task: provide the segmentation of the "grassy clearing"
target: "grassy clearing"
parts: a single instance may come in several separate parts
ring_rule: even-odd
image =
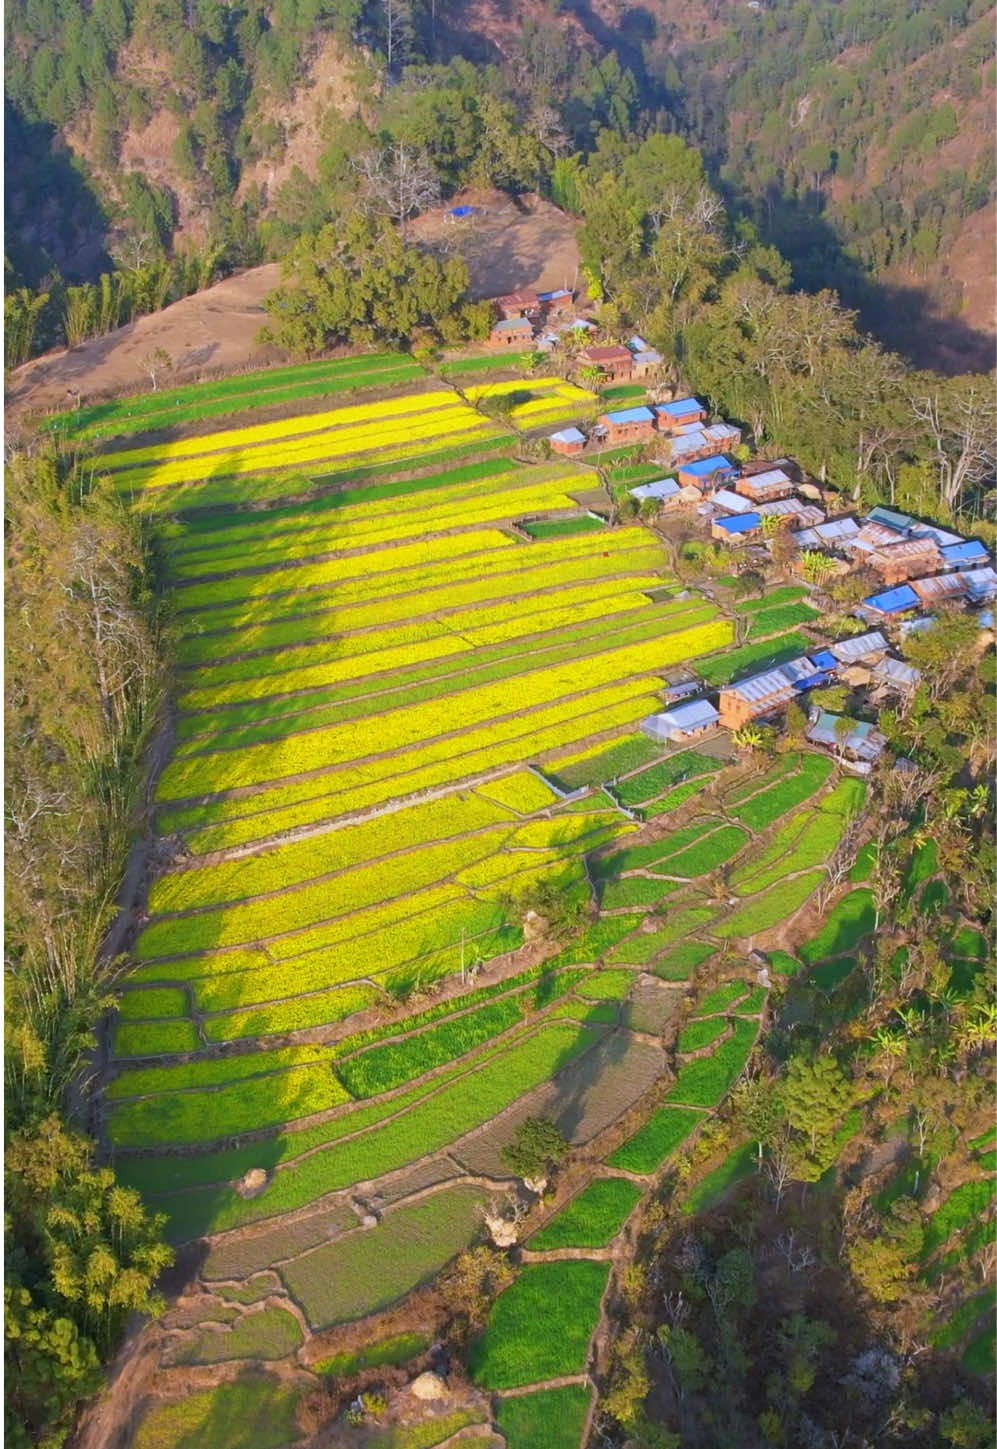
[[[875,929],[876,917],[875,898],[869,889],[857,889],[847,894],[835,905],[818,933],[810,941],[799,948],[798,954],[804,963],[811,965],[824,958],[852,950],[862,938]]]
[[[364,1449],[434,1449],[468,1426],[486,1422],[486,1412],[478,1406],[455,1410],[412,1425],[399,1424],[370,1433],[364,1437]],[[458,1442],[460,1446],[483,1449],[493,1443],[490,1433],[482,1437],[462,1435]]]
[[[715,935],[728,938],[746,938],[774,927],[802,906],[825,878],[825,871],[817,870],[776,884],[763,894],[737,909],[725,920],[714,927]]]
[[[734,607],[737,612],[749,616],[753,616],[777,606],[794,603],[806,597],[808,590],[799,586],[784,586],[775,589],[766,595],[736,603]]]
[[[728,1022],[724,1017],[692,1021],[682,1031],[678,1040],[678,1052],[689,1053],[702,1049],[724,1034],[728,1029]]]
[[[697,672],[709,685],[722,686],[742,675],[751,672],[759,672],[806,653],[812,646],[812,642],[800,633],[791,632],[778,638],[746,644],[740,648],[703,660],[696,661],[694,666]]]
[[[969,1373],[983,1377],[990,1377],[993,1373],[993,1367],[995,1359],[995,1339],[997,1335],[995,1324],[992,1322],[969,1342],[961,1358],[961,1366]]]
[[[273,1378],[247,1373],[234,1381],[203,1391],[189,1390],[181,1400],[151,1401],[132,1440],[133,1449],[190,1449],[197,1445],[215,1449],[280,1449],[301,1439],[304,1435],[297,1425],[295,1415],[300,1389]]]
[[[936,1348],[944,1350],[953,1348],[963,1341],[968,1333],[987,1310],[992,1314],[994,1309],[994,1295],[992,1289],[965,1300],[957,1307],[944,1324],[931,1334],[931,1343]]]
[[[609,1157],[608,1166],[648,1176],[655,1172],[669,1154],[677,1148],[703,1119],[702,1113],[686,1107],[665,1106],[658,1109],[644,1126]]]
[[[806,800],[825,784],[833,767],[829,757],[808,754],[803,757],[797,774],[783,778],[770,788],[752,797],[739,806],[731,809],[732,814],[755,832],[764,830],[778,818]]]
[[[734,1035],[720,1045],[712,1056],[690,1062],[682,1068],[666,1100],[690,1106],[713,1107],[719,1102],[743,1071],[755,1041],[757,1026],[756,1022],[737,1020],[734,1025]]]
[[[714,953],[715,948],[707,943],[688,941],[662,956],[654,963],[654,974],[665,980],[674,981],[684,981],[690,979],[696,967],[701,964]]]
[[[589,1341],[597,1321],[600,1301],[608,1278],[609,1264],[581,1260],[526,1265],[515,1282],[496,1299],[485,1333],[472,1345],[467,1362],[472,1381],[487,1389],[511,1388],[583,1371],[587,1357]]]
[[[228,1330],[222,1332],[206,1330],[172,1354],[172,1362],[178,1364],[210,1364],[247,1359],[270,1361],[287,1357],[300,1347],[302,1340],[301,1328],[295,1316],[282,1308],[271,1307],[243,1316]]]
[[[311,1326],[316,1329],[360,1318],[384,1308],[439,1271],[473,1238],[480,1225],[480,1209],[485,1200],[481,1190],[466,1185],[445,1188],[422,1201],[390,1211],[375,1228],[357,1231],[307,1254],[279,1270],[292,1296],[302,1307]]]
[[[522,1003],[516,997],[489,1003],[473,1011],[399,1041],[376,1046],[336,1064],[337,1074],[350,1095],[356,1098],[370,1097],[392,1089],[433,1068],[455,1059],[512,1027],[522,1019]]]
[[[130,1021],[181,1017],[187,1010],[187,995],[181,988],[153,988],[125,991],[119,1000],[117,1008],[120,1021]]]
[[[564,1248],[597,1248],[607,1246],[620,1230],[641,1196],[641,1189],[625,1178],[601,1178],[592,1182],[530,1239],[528,1245],[531,1250],[540,1251]]]
[[[712,1206],[737,1182],[757,1171],[758,1166],[755,1143],[749,1142],[736,1149],[720,1166],[708,1174],[694,1187],[683,1205],[683,1213],[694,1214]]]
[[[925,1231],[922,1257],[927,1258],[959,1231],[972,1219],[982,1217],[997,1194],[995,1183],[991,1180],[970,1180],[955,1188],[928,1221]]]
[[[507,1449],[577,1449],[588,1418],[591,1391],[586,1385],[573,1384],[514,1397],[500,1398],[496,1419]]]
[[[792,977],[802,970],[802,964],[796,958],[781,950],[775,950],[768,953],[767,957],[770,971],[777,975]]]
[[[117,1027],[114,1039],[114,1052],[117,1057],[130,1057],[153,1056],[194,1051],[200,1049],[201,1043],[194,1023],[186,1019],[146,1022],[124,1022]]]
[[[314,1371],[331,1378],[348,1378],[370,1368],[402,1365],[427,1349],[432,1341],[429,1334],[414,1332],[404,1332],[381,1339],[352,1351],[345,1352],[326,1359],[317,1360],[309,1365]]]

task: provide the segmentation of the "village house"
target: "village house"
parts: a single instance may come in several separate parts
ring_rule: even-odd
[[[673,466],[678,466],[684,463],[716,454],[717,450],[706,436],[702,429],[695,426],[683,428],[668,436],[664,441],[664,455]]]
[[[666,403],[657,405],[655,409],[659,431],[673,434],[682,426],[706,420],[707,411],[695,397],[685,397]]]
[[[500,296],[493,299],[493,304],[503,320],[508,320],[539,317],[542,309],[540,298],[534,290],[525,289]]]
[[[882,690],[890,690],[906,694],[916,689],[921,680],[921,672],[909,664],[891,656],[886,656],[871,669],[871,682]]]
[[[676,475],[680,484],[684,487],[694,487],[705,490],[734,481],[738,473],[738,464],[723,454],[684,463],[678,466]]]
[[[988,602],[997,597],[997,573],[990,565],[986,567],[967,571],[962,576],[966,579],[970,600],[975,603]]]
[[[822,522],[824,518],[823,511],[815,505],[806,503],[795,497],[777,499],[758,505],[756,510],[762,518],[771,517],[778,518],[785,527],[795,530],[809,528]]]
[[[707,440],[714,445],[716,451],[723,451],[727,449],[733,449],[740,445],[742,436],[739,428],[724,421],[703,426],[702,431]]]
[[[501,320],[494,325],[489,335],[488,341],[491,346],[498,349],[519,350],[530,347],[533,337],[533,326],[526,318],[510,318]]]
[[[713,518],[711,525],[711,537],[715,540],[731,546],[740,546],[754,539],[761,530],[763,521],[757,512],[749,512],[738,515],[729,515]]]
[[[762,718],[782,708],[812,685],[823,683],[827,672],[818,668],[805,655],[796,660],[737,682],[721,689],[718,702],[721,724],[732,730],[737,730],[750,721]]]
[[[682,491],[674,479],[667,478],[640,485],[629,490],[631,496],[641,502],[652,498],[660,504],[674,500],[680,497]]]
[[[626,409],[612,411],[601,415],[597,421],[600,434],[608,446],[618,446],[631,443],[648,441],[655,435],[653,415],[647,407],[639,406]]]
[[[749,475],[743,475],[737,480],[736,491],[757,504],[788,498],[794,491],[794,483],[781,469],[776,468]]]
[[[868,774],[885,747],[886,739],[872,724],[832,714],[817,708],[812,712],[806,732],[807,740],[831,750],[846,767],[859,774]]]
[[[880,631],[871,631],[862,635],[840,640],[830,645],[830,652],[841,664],[850,665],[876,659],[885,653],[888,647],[886,639]]]
[[[903,584],[879,594],[866,597],[862,602],[861,612],[863,616],[870,617],[899,615],[919,607],[920,601],[918,596],[908,584]]]
[[[546,318],[557,319],[567,316],[573,309],[574,293],[568,288],[562,288],[537,294],[539,303]]]
[[[632,376],[636,379],[644,379],[656,373],[663,363],[663,357],[659,352],[653,349],[648,349],[632,353]]]
[[[941,562],[937,545],[931,537],[906,540],[877,548],[868,555],[866,562],[888,588],[938,571]]]
[[[911,586],[924,606],[929,607],[938,603],[965,597],[968,591],[968,585],[963,574],[955,572],[910,581]]]
[[[941,545],[940,550],[943,567],[955,570],[968,570],[987,565],[989,558],[987,551],[983,544],[976,539]]]
[[[588,346],[579,352],[578,359],[583,364],[596,367],[612,382],[623,382],[631,380],[633,363],[632,355],[626,347],[618,345]],[[653,431],[653,415],[649,414]]]
[[[641,728],[649,737],[657,742],[683,742],[697,738],[709,733],[717,727],[720,717],[718,710],[704,698],[678,704],[667,711],[655,714],[642,721]]]
[[[809,549],[830,549],[845,550],[849,542],[858,531],[858,525],[852,517],[831,519],[800,531],[797,535],[797,542],[800,548]]]
[[[727,487],[720,487],[714,492],[710,501],[713,510],[731,514],[743,514],[756,511],[750,501]],[[703,505],[707,507],[711,505]]]
[[[570,456],[580,453],[586,445],[585,435],[576,427],[569,427],[549,435],[548,439],[552,452],[565,456]]]

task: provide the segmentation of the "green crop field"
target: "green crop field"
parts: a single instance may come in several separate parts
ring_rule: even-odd
[[[188,1391],[181,1400],[150,1400],[132,1440],[135,1449],[175,1449],[184,1445],[211,1445],[213,1449],[282,1449],[304,1437],[296,1424],[295,1411],[301,1389],[272,1378],[246,1376],[207,1390]]]
[[[529,1246],[534,1252],[562,1248],[596,1248],[606,1246],[616,1235],[641,1196],[641,1190],[628,1180],[620,1178],[600,1178],[587,1187],[530,1239]]]
[[[487,1389],[511,1388],[583,1371],[590,1341],[597,1319],[600,1301],[607,1282],[610,1265],[584,1260],[529,1264],[523,1268],[515,1282],[500,1295],[493,1306],[486,1329],[470,1350],[469,1367],[474,1382]]]
[[[745,1067],[757,1033],[756,1022],[739,1020],[735,1022],[732,1037],[722,1042],[710,1056],[691,1061],[682,1067],[667,1099],[683,1105],[709,1107],[716,1105],[737,1079]]]
[[[654,1173],[669,1154],[677,1148],[703,1119],[701,1112],[685,1107],[664,1106],[654,1113],[645,1125],[610,1156],[608,1160],[610,1166],[644,1175]]]
[[[728,1030],[728,1024],[724,1018],[706,1018],[708,1019],[691,1021],[680,1033],[678,1041],[678,1052],[689,1053],[697,1051],[709,1045]]]
[[[591,1391],[586,1385],[570,1384],[551,1389],[541,1389],[528,1394],[499,1398],[497,1422],[508,1449],[563,1449],[577,1449],[588,1417]]]

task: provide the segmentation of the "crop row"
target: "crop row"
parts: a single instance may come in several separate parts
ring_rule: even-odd
[[[766,848],[743,865],[731,876],[731,884],[740,891],[759,891],[781,879],[789,873],[818,865],[829,857],[840,838],[849,817],[860,809],[864,801],[866,790],[863,781],[849,779],[839,782],[819,804],[816,811],[808,810],[795,816],[778,830]]]
[[[458,396],[449,390],[436,390],[314,413],[160,443],[136,449],[116,451],[99,455],[105,467],[113,468],[145,463],[187,459],[201,454],[253,447],[267,443],[283,442],[304,435],[340,428],[368,428],[374,423],[388,423],[401,416],[413,416],[434,411],[465,407]]]
[[[445,721],[433,705],[410,705],[378,715],[376,741],[378,756],[420,744],[424,763],[458,753],[463,743],[469,750],[488,743],[492,735],[481,731],[498,726],[498,739],[504,736],[503,717],[512,713],[525,719],[527,710],[552,708],[555,701],[576,705],[567,698],[593,692],[637,674],[646,675],[720,646],[729,638],[730,625],[725,620],[713,620],[652,640],[586,657],[570,665],[538,670],[519,678],[514,702],[502,683],[467,689],[452,699]],[[362,783],[396,761],[383,759],[358,765],[370,751],[370,732],[352,722],[292,737],[281,744],[249,746],[239,750],[171,762],[160,776],[156,799],[163,801],[217,793],[241,786],[285,778],[303,771],[340,768],[349,783]],[[442,723],[449,734],[467,732],[460,741],[437,737]]]

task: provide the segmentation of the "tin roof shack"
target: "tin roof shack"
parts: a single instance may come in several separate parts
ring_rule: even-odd
[[[780,669],[774,669],[750,677],[720,690],[718,704],[721,724],[732,730],[736,730],[752,720],[761,718],[787,705],[796,695],[792,680]]]
[[[736,485],[736,491],[757,504],[788,498],[794,491],[794,483],[781,469],[776,468],[739,478]]]
[[[654,375],[662,365],[664,359],[658,351],[650,348],[632,353],[632,376],[637,379],[641,379]]]
[[[628,348],[619,345],[588,346],[579,352],[578,357],[582,363],[599,368],[606,377],[614,382],[628,381],[632,378],[633,364],[632,355]],[[650,419],[653,432],[653,415],[646,409]]]
[[[868,557],[868,566],[878,575],[885,586],[890,587],[937,572],[941,565],[939,550],[933,538],[928,538],[910,539],[875,549]]]
[[[542,309],[539,295],[531,289],[525,289],[494,298],[493,303],[501,319],[508,320],[530,318],[538,318]]]
[[[997,596],[997,572],[990,566],[983,568],[966,571],[962,576],[966,579],[970,600],[975,603],[989,602]]]
[[[739,546],[753,540],[761,532],[762,522],[760,515],[754,511],[738,515],[730,515],[714,518],[711,524],[711,537],[730,546]]]
[[[724,422],[719,422],[702,427],[703,435],[713,444],[717,451],[722,451],[726,449],[734,449],[739,446],[742,440],[741,430],[734,425]]]
[[[679,704],[667,711],[655,714],[642,721],[641,729],[657,742],[682,742],[705,735],[716,728],[720,720],[719,711],[704,698]]]
[[[797,537],[797,543],[802,548],[845,550],[849,542],[858,533],[858,525],[852,517],[831,519],[802,530]]]
[[[657,405],[656,412],[659,430],[665,433],[674,433],[680,426],[698,422],[706,419],[707,411],[696,398],[688,396],[666,403]]]
[[[842,665],[850,665],[877,659],[886,653],[888,647],[886,639],[882,633],[877,630],[830,644],[830,652]]]
[[[528,348],[533,342],[533,326],[526,318],[502,319],[493,326],[488,339],[489,345],[496,349],[505,350]]]
[[[985,546],[977,540],[969,540],[940,546],[943,567],[955,570],[965,570],[985,566],[990,562]]]
[[[924,607],[931,607],[936,604],[965,597],[968,591],[968,587],[965,576],[960,573],[951,573],[913,580],[911,585]]]
[[[883,547],[889,547],[905,541],[904,535],[882,524],[865,521],[851,540],[850,547],[854,553],[868,556]]]
[[[890,691],[908,694],[917,688],[921,680],[921,672],[909,664],[891,656],[885,656],[871,670],[871,679],[883,692]]]
[[[586,442],[585,436],[577,427],[570,427],[551,434],[548,439],[552,452],[565,456],[569,456],[580,453],[584,449]]]
[[[805,504],[798,498],[790,497],[759,504],[756,510],[762,518],[770,517],[778,518],[786,527],[794,530],[809,528],[823,521],[824,515],[821,509],[812,504]]]
[[[809,741],[832,750],[846,768],[863,775],[869,774],[886,745],[885,737],[872,725],[866,722],[852,720],[817,709],[812,712],[806,734]]]
[[[655,432],[653,415],[648,407],[641,406],[608,412],[598,417],[598,423],[605,441],[611,446],[637,442],[645,442],[653,438]]]
[[[660,504],[668,504],[678,498],[682,492],[674,479],[666,478],[635,487],[629,490],[630,494],[640,502],[650,499],[656,500]]]
[[[563,288],[538,294],[538,299],[545,317],[554,319],[566,316],[570,313],[573,307],[574,293],[569,289]]]
[[[708,509],[712,504],[713,510],[729,514],[743,514],[755,511],[751,502],[729,488],[721,487],[714,493],[709,504],[705,505]]]
[[[913,517],[892,509],[881,506],[875,506],[866,517],[866,522],[879,523],[902,534],[906,534],[917,526]]]
[[[693,486],[704,490],[733,481],[738,475],[738,465],[726,455],[718,455],[682,463],[677,469],[677,478],[682,486]]]

